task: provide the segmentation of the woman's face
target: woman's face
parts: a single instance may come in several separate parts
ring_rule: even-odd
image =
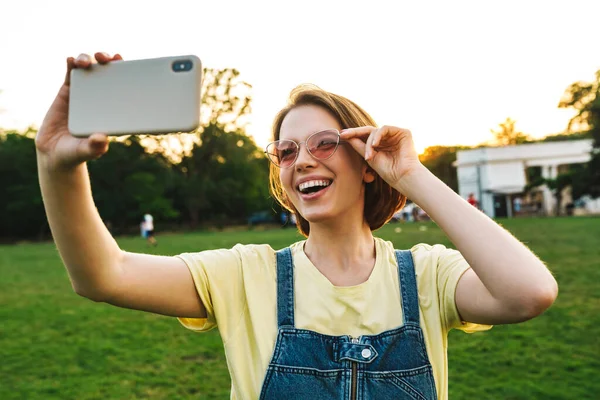
[[[292,109],[283,120],[280,131],[280,139],[289,139],[301,144],[298,156],[295,163],[291,167],[280,170],[280,181],[290,200],[303,218],[313,224],[317,223],[334,221],[338,218],[364,218],[364,181],[369,182],[373,180],[373,174],[367,171],[367,165],[359,154],[347,143],[341,142],[336,151],[331,157],[325,160],[315,159],[307,150],[304,141],[314,133],[329,129],[341,129],[336,119],[323,108],[311,105],[307,105]],[[307,184],[312,187],[304,188]]]

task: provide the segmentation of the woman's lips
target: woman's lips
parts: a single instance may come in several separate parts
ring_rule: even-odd
[[[330,189],[333,184],[333,182],[331,185],[327,186],[320,190],[315,192],[309,193],[306,194],[299,191],[298,192],[300,196],[302,199],[307,201],[311,200],[315,200],[321,197]]]

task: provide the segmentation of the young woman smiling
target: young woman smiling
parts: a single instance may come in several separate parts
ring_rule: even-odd
[[[92,199],[86,161],[102,156],[108,149],[107,136],[97,133],[86,139],[75,138],[68,133],[69,73],[72,68],[88,68],[94,62],[88,54],[69,59],[66,78],[36,137],[40,185],[53,236],[76,292],[91,299],[124,307],[178,317],[183,325],[198,332],[218,327],[223,340],[232,382],[232,399],[447,399],[447,332],[454,327],[470,332],[498,324],[516,323],[530,319],[544,312],[557,297],[557,283],[542,262],[518,240],[447,187],[420,163],[409,130],[392,126],[378,127],[369,115],[354,102],[310,85],[294,89],[287,106],[276,116],[273,128],[274,141],[265,148],[271,163],[271,187],[273,195],[297,217],[297,227],[307,238],[281,250],[264,244],[237,245],[232,248],[187,253],[172,257],[136,254],[121,250],[102,222]],[[395,250],[392,244],[372,235],[403,207],[407,197],[420,207],[442,228],[457,250],[438,245],[416,244],[409,250]],[[108,63],[121,57],[96,52],[95,62]]]

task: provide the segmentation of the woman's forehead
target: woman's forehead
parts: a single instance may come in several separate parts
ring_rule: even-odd
[[[330,113],[321,107],[309,105],[293,108],[286,116],[282,122],[280,133],[280,139],[304,140],[305,138],[318,131],[329,129],[340,129],[339,123],[336,120]]]

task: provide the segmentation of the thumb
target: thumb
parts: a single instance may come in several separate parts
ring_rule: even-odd
[[[100,157],[107,152],[108,148],[108,139],[107,135],[95,133],[82,143],[82,146],[80,146],[79,155],[80,159],[84,160],[84,161],[96,159]]]
[[[89,139],[90,154],[93,158],[97,158],[101,156],[107,152],[109,144],[107,135],[101,134],[93,134]]]

